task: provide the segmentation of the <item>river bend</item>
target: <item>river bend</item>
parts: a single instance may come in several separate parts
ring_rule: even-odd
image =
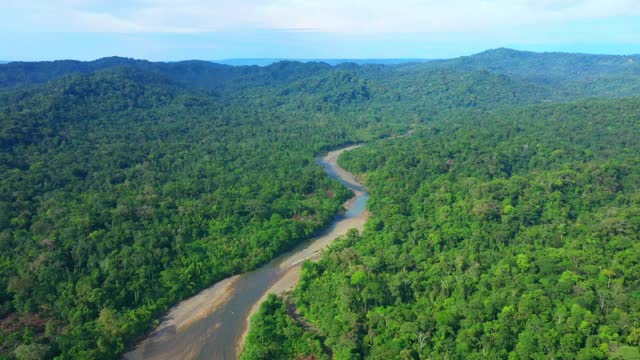
[[[337,165],[337,159],[342,152],[355,149],[359,144],[331,151],[317,160],[331,178],[338,180],[353,192],[355,196],[344,204],[346,211],[338,216],[323,233],[301,244],[290,252],[281,255],[256,270],[224,279],[194,296],[181,302],[170,309],[157,327],[130,352],[123,356],[127,360],[152,359],[202,359],[229,360],[237,358],[242,347],[248,329],[249,319],[269,293],[279,294],[293,289],[298,282],[301,265],[305,260],[316,260],[322,251],[335,239],[345,234],[352,228],[362,230],[369,215],[365,208],[369,196],[364,186],[357,181],[353,175]]]

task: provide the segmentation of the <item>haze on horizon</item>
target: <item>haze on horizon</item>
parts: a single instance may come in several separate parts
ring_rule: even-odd
[[[640,54],[640,2],[633,0],[452,0],[447,2],[432,0],[401,0],[393,2],[378,0],[333,0],[319,1],[297,0],[260,0],[222,1],[192,0],[177,1],[165,0],[64,0],[53,2],[45,0],[0,0],[0,60],[39,60],[70,59],[89,60],[112,55],[158,60],[253,58],[349,58],[354,59],[377,58],[447,58],[467,55],[491,48],[508,47],[520,50],[577,52],[609,54]]]

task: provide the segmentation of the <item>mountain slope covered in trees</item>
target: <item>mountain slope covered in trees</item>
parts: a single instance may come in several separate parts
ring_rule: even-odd
[[[361,237],[354,231],[325,254],[319,263],[305,263],[300,283],[290,300],[320,331],[306,333],[293,323],[285,326],[299,340],[271,347],[269,331],[282,329],[287,323],[272,301],[255,317],[244,359],[268,359],[276,350],[293,358],[315,354],[316,358],[353,359],[416,359],[421,358],[508,359],[552,358],[577,359],[635,358],[639,357],[640,331],[637,321],[640,311],[639,283],[640,183],[639,158],[640,148],[640,100],[591,100],[562,105],[529,107],[520,110],[487,114],[463,112],[442,121],[429,123],[407,139],[382,140],[344,154],[340,160],[343,167],[365,176],[372,196],[368,206],[374,214]],[[273,328],[263,326],[276,321],[283,325]]]
[[[1,163],[0,244],[3,250],[1,271],[2,331],[0,335],[4,348],[35,344],[47,346],[47,355],[61,353],[66,357],[109,358],[123,351],[125,342],[145,330],[153,318],[175,302],[228,275],[252,269],[321,229],[334,215],[349,193],[326,177],[313,158],[321,150],[390,133],[389,127],[369,123],[363,117],[346,120],[328,114],[305,112],[292,113],[257,104],[252,100],[241,104],[186,90],[157,74],[130,68],[118,68],[84,75],[70,75],[35,88],[22,89],[2,95]]]
[[[508,76],[514,81],[523,81],[545,89],[547,93],[546,98],[562,101],[571,98],[575,99],[583,97],[618,97],[637,96],[640,85],[640,55],[604,55],[557,53],[538,53],[505,49],[494,49],[470,56],[446,60],[441,60],[418,64],[406,64],[388,68],[388,70],[412,74],[437,70],[453,70],[463,72],[472,72],[485,71],[492,74]]]
[[[555,93],[559,98],[591,96],[621,97],[634,95],[640,83],[640,55],[602,55],[559,53],[538,53],[503,49],[490,50],[474,55],[454,59],[430,61],[422,63],[374,64],[339,63],[334,66],[320,62],[303,63],[292,61],[281,61],[265,66],[232,66],[203,61],[186,61],[167,63],[159,63],[116,57],[104,58],[89,62],[66,60],[47,62],[13,62],[0,67],[0,89],[43,83],[68,74],[84,74],[121,66],[126,66],[155,72],[187,87],[196,87],[228,93],[257,86],[271,86],[301,80],[313,75],[323,75],[337,69],[345,69],[365,74],[388,83],[390,89],[416,76],[423,77],[429,73],[439,70],[467,73],[487,72],[492,74],[508,76],[513,81],[522,81],[544,87],[546,92]]]
[[[227,276],[252,269],[319,231],[331,221],[350,192],[327,178],[314,159],[321,151],[356,142],[370,143],[340,160],[351,171],[363,174],[372,193],[369,206],[375,215],[362,236],[353,233],[315,265],[305,265],[302,282],[291,299],[321,333],[305,333],[288,317],[281,299],[269,298],[250,334],[246,359],[303,356],[355,358],[490,356],[508,357],[543,348],[559,357],[585,350],[597,357],[629,350],[640,332],[632,321],[638,314],[637,285],[629,274],[636,270],[637,208],[638,99],[588,100],[560,104],[581,96],[619,97],[638,92],[633,64],[594,65],[594,57],[570,57],[584,72],[559,81],[521,75],[525,69],[501,58],[517,55],[497,52],[473,56],[481,65],[493,58],[502,70],[466,65],[469,60],[452,60],[450,64],[369,65],[281,62],[264,67],[233,67],[201,61],[159,63],[119,58],[82,62],[13,63],[0,65],[0,356],[12,358],[115,359],[170,306]],[[413,136],[387,140],[413,124],[418,130]],[[535,339],[536,328],[555,332],[551,339]],[[518,53],[517,57],[537,58],[538,54]],[[494,323],[502,318],[510,328]]]
[[[638,75],[640,71],[640,55],[599,55],[552,52],[546,53],[539,53],[502,48],[486,51],[475,55],[449,60],[437,61],[426,65],[456,68],[462,70],[484,70],[537,82],[548,83],[555,83],[579,80],[601,76],[632,74]]]

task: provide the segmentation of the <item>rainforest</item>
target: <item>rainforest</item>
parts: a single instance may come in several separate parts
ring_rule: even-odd
[[[254,270],[321,233],[344,211],[343,203],[353,196],[350,188],[328,175],[316,159],[329,151],[358,144],[336,161],[367,188],[369,217],[362,231],[352,230],[335,240],[316,260],[302,263],[297,287],[284,293],[267,295],[252,319],[239,359],[640,359],[640,84],[640,56],[534,53],[501,48],[455,59],[393,64],[280,61],[266,66],[230,66],[204,61],[156,62],[115,57],[92,61],[10,62],[0,66],[0,359],[119,359],[153,330],[171,307],[226,278]]]

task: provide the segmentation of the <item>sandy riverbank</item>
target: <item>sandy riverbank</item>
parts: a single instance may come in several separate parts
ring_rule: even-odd
[[[240,275],[236,275],[229,278],[225,279],[206,289],[194,296],[181,302],[175,306],[163,317],[160,325],[130,352],[125,354],[124,358],[130,360],[152,359],[165,360],[193,358],[193,354],[197,355],[198,349],[192,347],[189,352],[185,354],[184,349],[174,348],[163,346],[161,351],[153,351],[154,344],[165,342],[177,333],[187,328],[195,322],[204,318],[214,311],[228,300],[233,294],[234,289],[233,287]],[[194,342],[196,348],[198,344]]]
[[[329,232],[313,241],[309,246],[285,259],[281,264],[281,268],[285,269],[285,274],[274,284],[265,293],[251,308],[249,315],[245,321],[245,329],[236,346],[236,357],[239,355],[244,345],[249,328],[251,316],[255,314],[268,295],[272,293],[279,295],[293,290],[299,281],[301,267],[303,262],[307,260],[313,261],[318,259],[322,251],[335,239],[346,234],[350,229],[354,228],[361,232],[370,214],[366,209],[357,217],[342,220]],[[348,151],[358,147],[361,145],[355,145],[330,152],[323,157],[323,161],[332,164],[336,173],[345,181],[357,186],[362,186],[353,175],[342,168],[337,163],[337,159],[344,151]],[[355,196],[344,203],[343,206],[348,210],[352,208],[356,199],[364,194],[362,191],[353,190]]]
[[[277,276],[267,289],[256,294],[257,301],[246,304],[246,308],[239,313],[228,309],[235,298],[243,296],[241,289],[246,290],[247,275],[236,275],[221,281],[173,307],[162,320],[160,325],[144,340],[138,344],[134,350],[124,355],[128,360],[149,359],[165,359],[228,358],[232,355],[205,354],[212,338],[220,337],[234,348],[228,351],[238,356],[242,348],[249,326],[249,320],[269,293],[281,294],[294,288],[299,279],[302,263],[307,260],[316,260],[324,249],[335,239],[345,234],[352,228],[362,231],[369,215],[366,209],[355,216],[345,217],[333,223],[330,230],[276,261],[276,265],[266,265],[264,271],[277,273]],[[359,144],[329,152],[323,159],[341,179],[357,188],[363,188],[353,175],[337,165],[337,159],[341,153],[357,148]],[[240,323],[237,335],[223,334],[229,330],[222,313],[230,314]],[[343,205],[348,211],[355,206],[355,200],[366,195],[365,191],[353,190],[355,196]],[[263,268],[254,271],[259,273]]]

